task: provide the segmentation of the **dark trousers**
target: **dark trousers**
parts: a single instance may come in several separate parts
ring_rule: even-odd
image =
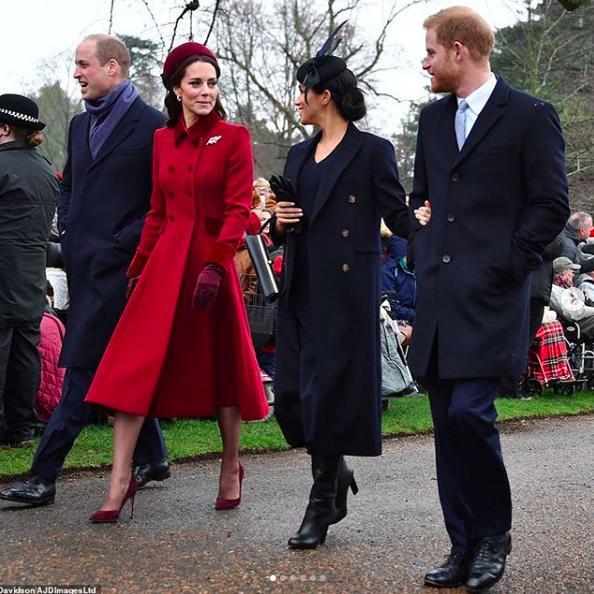
[[[275,353],[273,352],[256,351],[256,358],[259,366],[261,370],[268,374],[271,379],[274,380],[276,369],[275,357]]]
[[[533,343],[537,330],[541,326],[544,313],[545,304],[540,300],[536,299],[531,299],[530,304],[529,334],[529,345]]]
[[[55,481],[63,465],[65,459],[78,436],[87,423],[92,409],[83,402],[95,374],[95,370],[83,368],[68,368],[65,375],[62,393],[60,402],[54,411],[45,429],[35,455],[32,466],[31,472],[51,482]],[[160,427],[157,420],[147,418],[142,427],[134,454],[134,464],[141,464],[160,461],[167,457],[167,451]]]
[[[3,410],[4,422],[4,440],[15,440],[32,437],[36,418],[34,406],[37,393],[39,389],[41,368],[40,357],[37,349],[40,335],[40,322],[10,327],[0,327],[0,406]]]
[[[486,378],[447,380],[439,379],[436,373],[423,382],[428,390],[434,428],[438,489],[446,526],[453,548],[459,551],[469,551],[478,540],[484,537],[504,534],[511,529],[511,494],[507,475],[502,456],[499,433],[495,424],[497,414],[494,403],[500,384],[499,378]]]

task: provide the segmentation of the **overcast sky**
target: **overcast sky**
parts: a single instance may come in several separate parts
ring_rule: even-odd
[[[4,11],[0,36],[0,93],[13,92],[26,94],[40,86],[39,69],[44,60],[55,61],[55,77],[70,87],[73,93],[77,92],[73,85],[71,60],[78,41],[87,34],[108,31],[110,0],[4,0]],[[519,18],[512,6],[520,4],[519,0],[429,0],[406,10],[391,27],[386,57],[397,69],[384,75],[381,86],[384,91],[402,98],[407,101],[424,98],[427,81],[421,72],[420,63],[424,49],[424,34],[422,23],[426,16],[452,4],[469,5],[479,12],[496,28],[511,24]],[[151,9],[168,45],[173,28],[165,24],[173,22],[186,2],[167,0],[114,0],[113,32],[152,38],[159,42],[159,35],[147,8]],[[406,0],[363,1],[365,5],[358,15],[351,17],[365,34],[373,35],[393,4],[402,5]],[[377,110],[372,123],[374,127],[393,129],[406,112],[407,104],[397,105],[391,102]],[[273,7],[277,4],[274,0],[263,0],[264,4]],[[186,24],[177,30],[183,34],[188,32]],[[178,34],[177,40],[183,41],[184,37]]]

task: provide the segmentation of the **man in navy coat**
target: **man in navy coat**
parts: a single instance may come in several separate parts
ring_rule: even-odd
[[[83,401],[105,348],[124,307],[127,281],[126,271],[137,245],[150,198],[153,132],[164,124],[164,115],[145,104],[128,78],[130,55],[124,44],[114,36],[92,35],[83,40],[76,52],[74,78],[79,82],[86,112],[73,118],[69,130],[68,157],[58,203],[58,223],[67,275],[70,300],[68,324],[60,364],[67,368],[61,400],[44,432],[32,465],[31,476],[0,493],[2,499],[37,505],[53,502],[55,495],[55,482],[63,463],[75,440],[87,422],[91,410]],[[147,419],[141,432],[134,458],[140,483],[167,478],[169,474],[165,444],[157,420]]]
[[[425,574],[426,585],[451,588],[462,583],[473,592],[489,587],[502,577],[511,545],[511,497],[498,434],[494,402],[502,376],[522,372],[526,359],[528,338],[530,272],[540,265],[544,248],[561,231],[569,215],[563,139],[557,114],[550,104],[516,90],[491,73],[489,59],[494,40],[492,29],[478,14],[466,7],[451,7],[425,20],[427,53],[422,66],[431,76],[431,91],[450,94],[425,108],[420,116],[411,209],[417,210],[424,205],[431,208],[431,220],[413,231],[409,252],[415,267],[418,289],[417,313],[409,358],[410,368],[428,389],[434,424],[439,496],[452,546],[447,563]]]

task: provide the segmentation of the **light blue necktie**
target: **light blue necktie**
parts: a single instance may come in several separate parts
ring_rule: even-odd
[[[469,107],[469,106],[465,100],[462,100],[459,105],[455,117],[455,131],[458,147],[460,151],[466,139],[466,113]]]

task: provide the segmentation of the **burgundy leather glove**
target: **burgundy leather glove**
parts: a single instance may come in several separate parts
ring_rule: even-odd
[[[207,263],[202,271],[198,276],[192,300],[192,306],[197,309],[206,309],[213,306],[217,296],[221,282],[225,273],[225,269],[217,264],[211,263]]]
[[[129,300],[134,290],[139,279],[139,277],[132,277],[134,278],[129,278],[126,290],[125,295],[126,300]]]

